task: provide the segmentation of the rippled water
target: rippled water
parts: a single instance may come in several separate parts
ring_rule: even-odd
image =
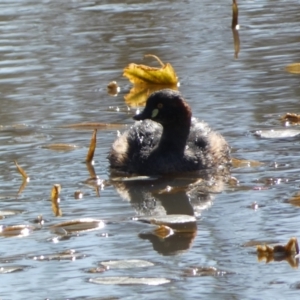
[[[283,129],[279,116],[287,112],[299,112],[300,85],[299,76],[287,73],[284,66],[299,61],[299,30],[298,1],[244,1],[240,3],[240,52],[236,60],[231,27],[231,1],[125,1],[18,1],[0,1],[0,210],[22,210],[21,214],[10,215],[0,221],[2,225],[33,225],[33,219],[42,214],[46,224],[26,237],[1,237],[0,267],[20,266],[23,271],[1,274],[0,299],[91,299],[97,297],[101,299],[262,299],[299,299],[299,270],[290,266],[287,261],[266,263],[257,261],[255,248],[241,246],[250,240],[271,241],[284,244],[293,236],[299,237],[299,208],[286,202],[299,190],[299,137],[272,139],[258,138],[251,133],[256,130]],[[180,90],[191,105],[194,115],[206,121],[222,133],[231,145],[236,158],[261,161],[264,165],[234,168],[233,175],[241,182],[237,187],[225,186],[224,191],[202,199],[191,199],[183,192],[153,198],[152,190],[179,183],[175,181],[147,183],[138,182],[108,185],[97,195],[94,188],[84,183],[90,176],[84,161],[88,148],[92,131],[63,128],[62,125],[84,122],[131,124],[135,108],[129,109],[123,99],[131,87],[127,79],[122,76],[123,68],[131,62],[156,65],[150,60],[143,60],[143,55],[153,53],[174,66],[181,83]],[[192,214],[194,210],[197,215],[198,230],[195,237],[175,237],[164,241],[148,234],[149,225],[131,220],[139,213],[181,213]],[[57,240],[48,226],[64,221],[87,217],[107,220],[105,228]],[[108,128],[98,131],[95,165],[95,171],[100,178],[108,181],[110,177],[106,156],[119,128]],[[87,282],[91,278],[103,276],[160,277],[171,279],[170,283],[158,286],[130,285],[98,285]],[[117,259],[143,259],[153,263],[154,267],[110,270],[92,275],[88,270],[97,267],[101,261]],[[54,217],[49,200],[52,184],[62,184],[61,200],[62,218]],[[76,260],[33,260],[34,256],[56,254],[73,248],[79,255]],[[191,276],[186,273],[193,267],[214,267],[223,272],[217,276]],[[21,194],[16,198],[22,180],[13,162],[16,159],[32,179]],[[74,151],[56,151],[43,148],[45,144],[68,143],[79,146]],[[112,80],[117,80],[122,89],[117,98],[107,95],[106,86]],[[83,200],[74,200],[74,191],[80,189],[84,192]],[[251,209],[251,204],[256,201],[259,206],[258,210]]]

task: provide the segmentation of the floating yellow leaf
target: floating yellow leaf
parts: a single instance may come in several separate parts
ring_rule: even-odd
[[[94,155],[94,154],[96,147],[96,143],[97,129],[94,129],[94,130],[91,140],[90,145],[86,158],[86,162],[88,163],[92,163]]]
[[[287,113],[279,119],[284,122],[287,122],[294,125],[299,124],[300,124],[300,114],[292,113]]]
[[[290,65],[286,66],[286,71],[290,73],[296,74],[300,74],[300,63],[291,63],[293,64],[288,64]]]
[[[260,261],[265,260],[267,264],[268,263],[274,260],[275,261],[280,261],[285,260],[293,267],[298,267],[299,261],[299,259],[294,257],[299,253],[299,248],[297,240],[294,236],[289,241],[285,246],[279,245],[277,245],[273,247],[266,245],[258,245],[257,248],[257,252],[258,260]]]
[[[145,65],[139,65],[132,63],[127,66],[124,70],[123,76],[127,77],[133,84],[138,85],[152,84],[161,85],[178,85],[178,78],[171,64],[168,63],[164,64],[157,56],[149,54],[144,57],[153,57],[161,64],[161,68],[150,67]]]
[[[61,189],[61,185],[59,184],[54,184],[52,190],[51,189],[51,194],[52,210],[55,216],[62,216],[62,212],[59,206],[60,200],[59,196]]]

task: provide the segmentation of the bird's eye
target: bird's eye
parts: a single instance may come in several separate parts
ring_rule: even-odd
[[[157,108],[159,109],[163,108],[163,104],[162,103],[158,103]]]

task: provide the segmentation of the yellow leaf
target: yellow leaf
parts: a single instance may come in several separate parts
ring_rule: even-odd
[[[149,56],[156,58],[162,66],[161,68],[150,67],[145,65],[139,65],[132,63],[127,66],[124,70],[123,76],[127,77],[133,84],[138,85],[152,84],[161,85],[177,85],[178,81],[178,78],[171,64],[167,63],[163,64],[158,57],[149,54]]]
[[[154,92],[162,89],[163,88],[169,88],[174,90],[178,89],[176,85],[165,85],[167,86],[159,85],[135,85],[130,91],[127,95],[124,96],[125,101],[129,106],[133,107],[144,106],[148,97]]]

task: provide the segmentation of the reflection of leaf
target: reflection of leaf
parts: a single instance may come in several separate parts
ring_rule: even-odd
[[[92,163],[94,155],[94,154],[96,147],[96,143],[97,129],[94,129],[90,143],[90,145],[86,158],[86,162],[88,163]]]
[[[281,121],[285,122],[289,122],[291,124],[295,124],[293,125],[300,124],[300,116],[299,114],[291,113],[287,113],[279,119],[281,119]]]
[[[144,106],[148,97],[154,92],[162,89],[163,88],[169,88],[174,90],[178,90],[176,85],[169,85],[165,86],[159,85],[138,85],[133,87],[127,95],[125,95],[125,101],[129,106],[134,107],[140,106]]]
[[[144,65],[139,65],[132,63],[127,66],[124,70],[123,76],[127,77],[133,84],[138,85],[150,84],[163,85],[177,85],[178,79],[176,74],[171,64],[167,63],[168,64],[163,64],[158,57],[150,54],[146,57],[153,57],[158,60],[162,67],[158,68],[151,67]]]
[[[296,74],[300,74],[300,63],[291,63],[293,64],[288,64],[290,65],[286,66],[286,71],[290,73]]]
[[[156,225],[161,226],[161,225],[170,227],[173,231],[177,232],[186,233],[191,233],[196,232],[197,228],[196,219],[194,216],[175,214],[171,214],[169,215],[153,217],[144,217],[137,219],[140,221],[147,223],[155,224]]]
[[[94,167],[90,162],[86,162],[86,165],[90,175],[90,178],[86,180],[86,183],[94,187],[97,196],[100,197],[100,187],[102,190],[103,184],[103,180],[100,179],[96,174]]]
[[[27,180],[23,180],[21,185],[18,191],[17,195],[20,195],[25,188],[28,182]]]
[[[235,53],[234,56],[237,60],[240,49],[240,42],[238,30],[234,28],[235,29],[232,29],[233,36],[234,40],[234,49]]]

